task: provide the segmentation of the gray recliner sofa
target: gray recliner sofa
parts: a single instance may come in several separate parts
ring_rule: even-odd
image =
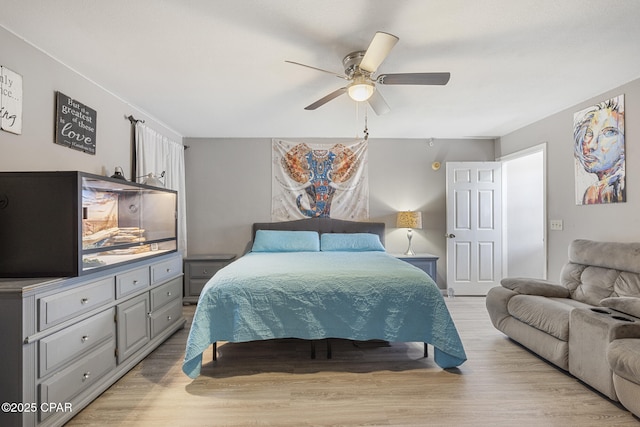
[[[615,401],[619,401],[636,416],[640,416],[640,243],[599,242],[581,239],[573,241],[569,248],[569,260],[562,269],[559,283],[539,279],[517,278],[504,278],[500,285],[489,290],[486,299],[486,306],[493,325],[509,337],[560,368],[566,371]]]

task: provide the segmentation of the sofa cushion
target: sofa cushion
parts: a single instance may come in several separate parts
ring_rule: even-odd
[[[563,268],[561,274],[561,284],[570,290],[572,298],[590,305],[598,305],[601,300],[608,297],[629,296],[640,296],[640,243],[597,242],[588,240],[579,239],[572,242],[569,247],[569,261]]]
[[[546,280],[525,278],[505,278],[501,280],[501,285],[504,287],[520,294],[537,295],[546,297],[569,298],[570,294],[569,290],[561,285],[555,284]]]
[[[636,297],[609,297],[611,298],[606,298],[600,301],[600,304],[605,307],[608,307],[619,312],[635,317],[640,318],[640,298]]]
[[[570,290],[572,298],[587,304],[594,305],[599,305],[600,300],[614,295],[614,284],[620,273],[619,271],[600,267],[578,265],[569,263],[562,269],[562,284]]]
[[[572,309],[578,306],[587,306],[579,302],[565,298],[554,298],[532,295],[515,295],[508,301],[508,310],[511,315],[518,320],[552,336],[563,341],[568,341],[569,335],[569,315]]]
[[[609,344],[607,354],[607,360],[612,371],[621,377],[640,385],[640,339],[636,338],[614,340]]]
[[[578,264],[594,266],[610,269],[635,273],[640,273],[640,243],[601,242],[582,239],[576,239],[569,245],[569,262]]]
[[[622,271],[617,279],[614,284],[614,292],[615,296],[624,297],[640,297],[640,274],[630,272]]]
[[[568,263],[563,268],[561,274],[561,282],[570,292],[572,298],[590,305],[599,305],[601,300],[610,297],[615,297],[640,296],[640,274],[598,267]]]

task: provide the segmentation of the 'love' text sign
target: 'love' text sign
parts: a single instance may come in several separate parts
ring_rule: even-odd
[[[57,109],[56,124],[56,134],[55,143],[74,149],[95,155],[96,151],[96,123],[97,115],[96,111],[73,99],[57,91],[56,98]]]

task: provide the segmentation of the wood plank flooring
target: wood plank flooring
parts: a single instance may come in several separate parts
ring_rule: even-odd
[[[193,381],[181,372],[181,367],[188,330],[195,306],[184,306],[188,324],[69,422],[67,426],[243,426],[252,425],[285,426],[425,425],[438,426],[638,426],[640,420],[623,408],[509,340],[491,326],[482,297],[455,297],[446,301],[464,343],[468,359],[459,369],[444,371],[433,362],[433,348],[429,348],[430,358],[422,358],[423,346],[418,343],[367,343],[356,346],[348,341],[332,341],[333,359],[327,361],[322,342],[317,345],[317,360],[309,359],[309,343],[296,340],[284,340],[239,344],[226,343],[218,346],[218,362],[212,362],[212,348],[205,353],[202,375]]]

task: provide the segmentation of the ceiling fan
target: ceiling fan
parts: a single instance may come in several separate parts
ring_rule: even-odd
[[[383,85],[446,85],[450,78],[450,72],[426,73],[408,73],[382,74],[375,76],[376,71],[388,55],[400,38],[386,32],[376,32],[366,51],[355,51],[345,56],[342,61],[345,68],[344,75],[292,61],[284,61],[289,63],[302,66],[335,75],[350,82],[344,87],[338,89],[306,107],[305,110],[314,110],[346,92],[354,100],[359,102],[367,101],[376,114],[381,115],[390,111],[390,107],[376,88],[376,84]]]

